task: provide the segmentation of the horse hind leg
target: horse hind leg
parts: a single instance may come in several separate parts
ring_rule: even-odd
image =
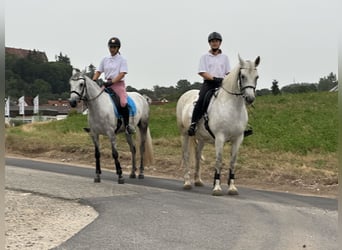
[[[189,151],[193,150],[190,147],[190,140],[191,140],[188,135],[183,135],[182,138],[182,160],[181,164],[184,169],[184,182],[183,189],[188,190],[192,188],[191,180],[190,176],[189,161]]]
[[[124,184],[124,180],[122,170],[121,165],[118,159],[119,157],[118,153],[115,146],[115,142],[112,142],[112,155],[114,159],[116,170],[116,172],[118,176],[118,183],[120,184]]]
[[[130,148],[132,162],[132,166],[130,176],[128,177],[132,178],[136,178],[136,174],[135,173],[137,168],[136,167],[136,148],[131,134],[126,133],[126,140]]]
[[[194,182],[195,186],[204,186],[204,184],[202,180],[201,179],[200,163],[201,159],[202,151],[204,146],[204,142],[200,141],[197,146],[196,149],[195,167],[195,171],[194,180],[195,180]]]
[[[95,154],[96,166],[94,182],[96,183],[100,183],[101,181],[101,174],[100,157],[99,142],[98,138],[99,139],[98,135],[94,135],[96,136],[92,136],[93,143],[95,147]]]
[[[138,141],[140,142],[139,148],[140,152],[140,161],[139,174],[138,178],[140,179],[144,179],[144,163],[145,145],[147,137],[147,133],[148,125],[143,122],[140,122],[139,125],[139,134],[136,135],[141,137],[139,139]]]

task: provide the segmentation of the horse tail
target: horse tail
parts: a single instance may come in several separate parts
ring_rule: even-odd
[[[143,160],[144,160],[143,164],[146,166],[153,164],[154,160],[153,151],[152,140],[149,127],[147,127],[146,132],[144,149]],[[141,143],[141,135],[139,129],[136,134],[136,140],[137,144],[135,145],[140,145]],[[140,146],[139,149],[139,153],[141,154],[140,150]]]
[[[153,151],[152,140],[149,127],[148,126],[147,131],[145,144],[144,161],[144,165],[148,165],[153,164],[154,160]]]

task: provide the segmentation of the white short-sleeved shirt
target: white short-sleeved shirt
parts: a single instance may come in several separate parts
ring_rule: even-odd
[[[114,79],[119,73],[123,72],[127,73],[128,71],[127,63],[126,59],[119,54],[114,55],[116,56],[107,56],[103,58],[97,70],[98,71],[102,73],[104,73],[105,79]],[[124,80],[124,79],[125,78],[121,79]]]
[[[215,77],[223,78],[229,73],[231,69],[229,60],[227,56],[221,53],[217,55],[214,55],[209,52],[208,52],[201,57],[199,65],[198,73],[201,73],[206,72]]]

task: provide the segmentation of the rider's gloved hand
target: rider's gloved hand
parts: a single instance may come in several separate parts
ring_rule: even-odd
[[[223,78],[213,77],[213,82],[218,86],[216,87],[220,87],[222,84]]]
[[[108,87],[112,85],[113,84],[111,79],[109,79],[104,83],[105,87]]]

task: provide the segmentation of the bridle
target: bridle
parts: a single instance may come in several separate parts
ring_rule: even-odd
[[[242,80],[241,73],[241,69],[251,69],[249,68],[240,68],[238,79],[239,91],[240,91],[239,93],[233,92],[229,90],[228,90],[222,86],[221,87],[223,90],[229,94],[237,96],[243,96],[244,92],[244,90],[248,88],[252,88],[255,93],[255,87],[256,89],[255,85],[250,84],[248,85],[242,86]],[[255,68],[251,70],[256,70],[256,68]]]
[[[94,100],[98,98],[104,91],[104,89],[101,90],[95,97],[91,98],[87,98],[85,94],[84,94],[86,91],[86,79],[82,77],[80,77],[76,79],[72,79],[75,81],[83,80],[84,82],[83,87],[81,91],[81,93],[80,93],[76,91],[71,91],[70,94],[74,93],[75,94],[79,96],[80,100],[82,100],[86,102],[89,102]]]

